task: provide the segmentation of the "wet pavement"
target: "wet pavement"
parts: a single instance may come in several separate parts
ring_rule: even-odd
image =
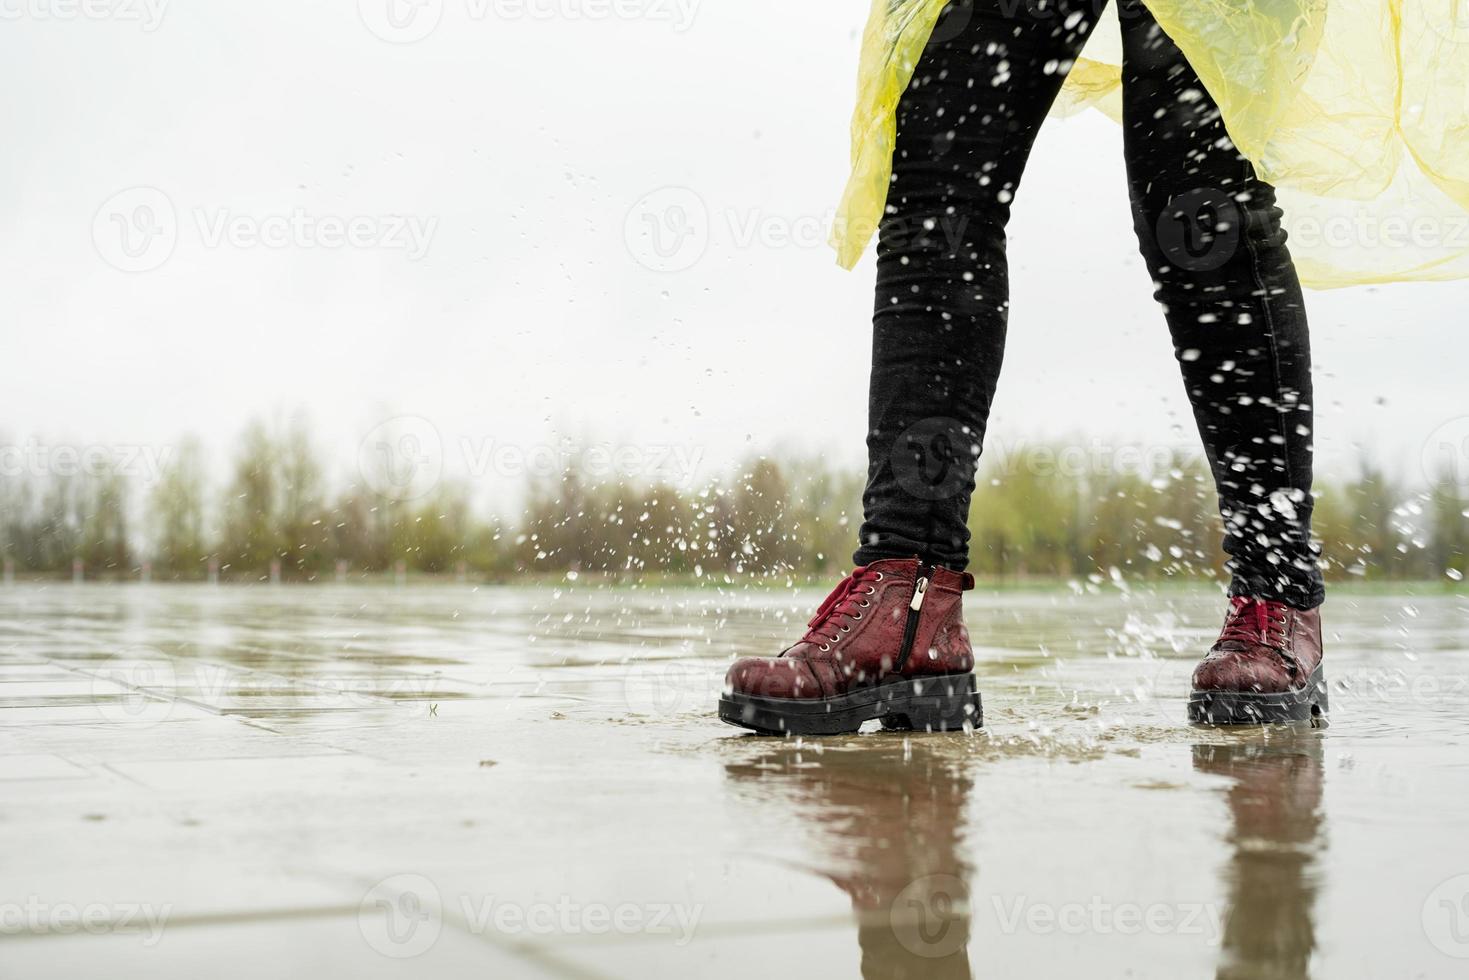
[[[295,977],[1020,977],[1441,978],[1469,976],[1469,598],[1444,594],[1334,594],[1325,611],[1330,727],[1219,731],[1184,723],[1188,670],[1222,618],[1223,603],[1200,589],[1133,593],[1107,587],[977,593],[965,599],[987,713],[983,732],[951,735],[880,733],[802,742],[745,735],[712,717],[722,672],[732,653],[772,651],[798,630],[820,594],[623,590],[567,582],[560,587],[12,585],[0,597],[0,976]]]

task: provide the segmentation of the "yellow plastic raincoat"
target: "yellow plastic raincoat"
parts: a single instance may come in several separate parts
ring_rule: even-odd
[[[1363,283],[1469,277],[1469,0],[1143,0],[1158,22],[1180,48],[1219,106],[1228,134],[1262,177],[1276,187],[1298,272],[1305,285],[1326,288]],[[852,123],[852,172],[831,235],[841,266],[854,267],[881,220],[891,173],[896,107],[946,0],[874,0],[862,47],[857,106]],[[1093,105],[1120,121],[1120,43],[1112,5],[1071,71],[1054,111],[1063,115]]]

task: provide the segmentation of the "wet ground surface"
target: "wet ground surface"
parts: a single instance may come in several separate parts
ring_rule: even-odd
[[[1184,724],[1188,671],[1222,618],[1222,601],[1202,592],[981,592],[965,599],[986,708],[985,730],[970,735],[871,734],[805,742],[748,736],[712,718],[723,667],[734,652],[774,652],[802,623],[820,594],[610,591],[569,583],[560,588],[386,587],[10,586],[0,599],[0,976],[295,977],[1039,977],[1440,978],[1469,976],[1469,597],[1334,595],[1325,611],[1331,727],[1237,732]]]

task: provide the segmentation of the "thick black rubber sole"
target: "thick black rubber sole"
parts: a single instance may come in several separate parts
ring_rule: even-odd
[[[817,700],[770,698],[729,692],[719,700],[719,716],[724,722],[765,735],[836,735],[856,733],[864,722],[879,719],[885,729],[944,732],[979,728],[983,725],[982,702],[973,673],[896,681],[833,698]]]
[[[1327,686],[1322,668],[1319,664],[1301,691],[1276,694],[1193,690],[1188,703],[1189,722],[1212,725],[1251,725],[1296,722],[1324,723],[1329,710]]]

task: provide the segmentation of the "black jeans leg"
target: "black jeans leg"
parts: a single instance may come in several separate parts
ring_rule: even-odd
[[[879,236],[864,520],[855,562],[914,555],[960,570],[968,563],[968,504],[1003,354],[1008,302],[1005,226],[1033,140],[1073,60],[1090,33],[1103,0],[969,0],[947,7],[899,104],[892,186]],[[1273,193],[1228,140],[1217,109],[1185,59],[1137,0],[1122,0],[1119,10],[1124,46],[1124,143],[1137,235],[1164,311],[1219,494],[1234,594],[1253,594],[1309,609],[1324,598],[1311,535],[1312,414],[1309,345],[1302,294],[1285,244]]]
[[[1123,45],[1124,146],[1136,231],[1168,323],[1178,361],[1219,494],[1232,595],[1257,595],[1309,609],[1323,602],[1324,589],[1311,536],[1313,416],[1309,337],[1302,293],[1286,245],[1274,192],[1230,142],[1218,109],[1183,56],[1138,0],[1119,0]]]
[[[1030,148],[1072,61],[1092,29],[1100,6],[1092,0],[972,0],[950,4],[941,16],[899,107],[891,189],[879,234],[868,439],[869,467],[857,563],[913,555],[959,570],[967,565],[967,518],[977,462],[1002,361],[1008,304],[1005,226]]]

